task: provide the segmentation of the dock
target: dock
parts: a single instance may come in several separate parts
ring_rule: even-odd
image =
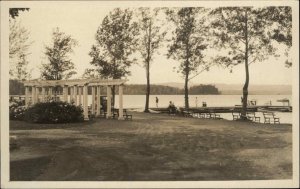
[[[189,108],[189,111],[191,111],[195,113],[206,113],[210,112],[217,113],[224,113],[241,112],[242,110],[242,106],[240,105],[235,105],[237,106],[233,106],[213,107],[193,107]],[[257,105],[253,106],[247,106],[247,112],[262,112],[266,111],[283,112],[292,112],[292,106],[280,106],[262,105]],[[168,108],[148,108],[154,111],[165,113],[166,113],[168,112]],[[178,109],[184,109],[183,107],[179,107]]]

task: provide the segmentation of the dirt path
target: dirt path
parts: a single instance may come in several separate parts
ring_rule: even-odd
[[[120,181],[125,180],[135,181],[212,180],[275,179],[287,179],[292,177],[292,132],[291,125],[269,125],[249,123],[244,123],[222,120],[214,120],[187,118],[156,114],[133,113],[133,121],[123,121],[99,119],[84,123],[64,125],[32,125],[24,122],[12,121],[10,125],[11,129],[10,134],[17,136],[18,149],[11,151],[11,180],[73,180],[77,181],[92,180]]]

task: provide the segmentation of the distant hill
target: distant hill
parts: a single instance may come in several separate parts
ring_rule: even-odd
[[[161,85],[157,85],[153,84],[152,86],[151,84],[151,94],[154,95],[180,95],[184,94],[184,90],[182,88],[167,86]],[[123,93],[126,95],[145,95],[146,91],[146,85],[144,84],[128,84],[124,86]],[[205,95],[212,94],[219,94],[219,92],[217,88],[211,85],[198,85],[200,86],[195,86],[190,88],[190,94],[201,94]],[[9,83],[9,94],[12,95],[24,95],[25,91],[24,84],[16,80],[10,80]],[[101,89],[102,93],[106,95],[106,87],[102,88],[104,89]],[[88,88],[88,94],[92,94],[92,92],[91,88]],[[118,94],[118,87],[116,87],[116,94]],[[61,87],[59,90],[62,91]]]
[[[290,85],[251,85],[250,83],[249,88],[249,94],[265,95],[269,94],[273,95],[277,95],[281,94],[282,95],[288,95],[292,94],[292,86]],[[243,84],[211,84],[214,85],[221,93],[222,94],[232,94],[241,95],[242,93]],[[162,85],[172,87],[176,87],[182,89],[184,88],[184,83],[168,82],[170,83],[160,83],[157,85]],[[190,87],[200,84],[190,83]]]
[[[249,88],[249,94],[255,95],[265,95],[269,94],[274,95],[288,95],[292,94],[292,86],[290,85],[251,85],[250,83]],[[222,94],[242,94],[242,90],[243,86],[242,84],[216,84],[216,86]]]
[[[200,84],[191,83],[189,87],[190,87],[190,94],[213,94],[236,95],[242,95],[242,91],[243,85],[241,84],[213,84],[209,85],[205,84],[205,85],[201,87]],[[251,85],[250,83],[249,90],[249,94],[254,95],[292,95],[292,85]],[[184,94],[184,83],[169,82],[171,83],[167,83],[151,84],[151,94],[176,94],[174,95]],[[146,88],[146,84],[127,84],[124,88],[124,94],[133,94],[137,95],[137,94],[141,95],[145,94]],[[11,80],[10,79],[9,92],[10,95],[17,95],[24,94],[25,89],[23,84],[17,81]],[[89,94],[91,94],[91,89],[89,89]],[[105,93],[105,87],[103,92]]]

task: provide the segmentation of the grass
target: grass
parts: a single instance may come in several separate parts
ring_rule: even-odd
[[[15,142],[19,148],[10,151],[10,180],[15,181],[39,180],[48,181],[152,181],[201,180],[250,180],[273,179],[292,179],[292,126],[287,124],[277,125],[271,125],[233,121],[187,118],[157,114],[133,113],[133,121],[125,121],[98,119],[83,123],[61,124],[34,124],[18,121],[10,121],[10,134],[17,137]]]

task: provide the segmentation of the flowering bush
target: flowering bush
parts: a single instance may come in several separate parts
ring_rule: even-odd
[[[27,109],[26,113],[25,114],[25,120],[30,122],[39,123],[66,123],[83,121],[83,111],[81,107],[80,106],[76,106],[65,102],[48,102],[44,103],[38,103],[31,107]]]
[[[9,114],[10,120],[22,120],[24,119],[25,111],[26,113],[26,108],[21,102],[17,101],[11,101],[9,105]]]

